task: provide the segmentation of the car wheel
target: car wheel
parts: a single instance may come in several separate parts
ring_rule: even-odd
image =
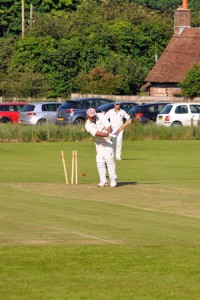
[[[11,123],[11,120],[3,118],[3,119],[0,120],[1,123]]]
[[[147,120],[146,124],[149,124],[150,125],[155,123],[155,121],[151,119]]]
[[[178,121],[176,121],[172,123],[171,126],[176,127],[181,127],[182,125],[182,123]]]
[[[74,125],[84,125],[85,124],[85,120],[84,120],[80,118],[78,120],[77,118],[74,122]]]
[[[135,117],[132,118],[132,123],[136,124],[140,124],[141,123],[139,119]]]
[[[38,119],[37,125],[42,125],[46,124],[46,119],[40,119],[39,121]]]

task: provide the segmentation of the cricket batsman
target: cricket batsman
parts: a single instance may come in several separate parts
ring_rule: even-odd
[[[108,168],[109,179],[110,178],[110,187],[116,187],[117,183],[116,167],[115,163],[114,154],[114,150],[115,144],[114,140],[118,135],[111,133],[111,126],[109,122],[105,116],[101,113],[96,113],[96,110],[93,108],[89,108],[87,111],[87,120],[85,126],[86,131],[90,133],[91,135],[95,137],[96,153],[96,162],[99,176],[100,180],[98,187],[104,187],[108,186],[107,178],[106,177],[106,172]]]

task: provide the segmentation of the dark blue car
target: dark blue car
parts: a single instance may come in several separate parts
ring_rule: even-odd
[[[131,116],[132,121],[135,121],[140,123],[143,124],[151,123],[156,121],[157,116],[165,105],[169,103],[170,102],[154,102],[152,103],[146,103],[140,104],[134,107],[129,111],[129,115]]]
[[[114,103],[105,103],[107,104],[100,105],[100,106],[96,108],[97,113],[103,112],[105,113],[111,109],[115,108],[114,107]],[[121,106],[120,104],[121,109],[122,109],[128,113],[132,107],[136,106],[138,104],[133,102],[132,102],[128,101],[130,102],[121,102]]]

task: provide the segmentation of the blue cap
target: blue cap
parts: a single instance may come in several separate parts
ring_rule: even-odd
[[[121,101],[117,100],[119,101],[115,101],[115,105],[118,105],[116,104],[121,105]]]

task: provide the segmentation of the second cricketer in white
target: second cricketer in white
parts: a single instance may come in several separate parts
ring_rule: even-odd
[[[114,188],[117,184],[116,166],[114,158],[114,149],[115,145],[114,140],[117,136],[111,133],[111,126],[109,122],[106,118],[102,113],[96,113],[95,109],[89,108],[87,111],[87,120],[85,126],[86,131],[90,133],[92,136],[96,137],[95,141],[96,149],[96,162],[99,175],[100,179],[99,187],[103,187],[108,186],[106,175],[106,167],[107,167],[110,180],[110,186]]]
[[[129,124],[131,123],[130,116],[123,110],[120,107],[121,102],[120,101],[116,101],[114,105],[114,108],[109,110],[105,115],[108,120],[109,118],[113,131],[113,132],[117,134],[116,145],[116,150],[115,157],[116,155],[116,160],[121,160],[122,151],[123,135],[124,130],[122,130],[120,129],[124,123],[123,122],[125,118],[127,124]]]

